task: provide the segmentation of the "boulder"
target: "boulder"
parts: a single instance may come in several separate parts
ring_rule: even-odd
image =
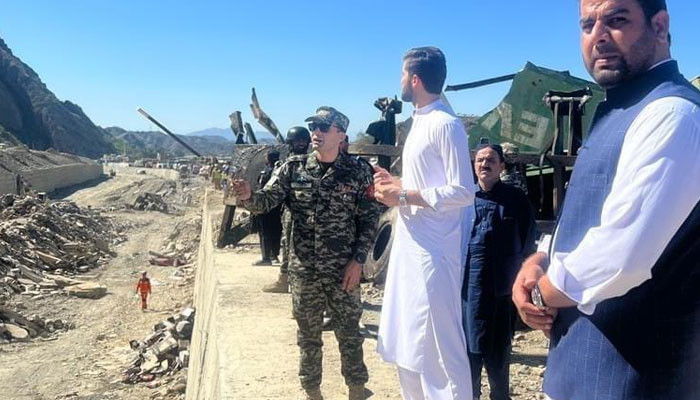
[[[12,339],[16,341],[27,341],[30,339],[30,335],[27,330],[17,325],[9,323],[5,323],[3,327],[6,334]]]
[[[104,296],[107,292],[107,287],[98,283],[94,282],[86,282],[66,287],[66,291],[69,295],[77,297],[82,298],[98,299]]]

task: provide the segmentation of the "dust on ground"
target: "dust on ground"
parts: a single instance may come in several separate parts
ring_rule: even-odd
[[[39,339],[26,343],[15,343],[0,345],[0,391],[6,399],[130,399],[182,397],[178,392],[170,395],[144,385],[128,385],[121,383],[122,373],[135,354],[129,346],[129,339],[140,339],[151,333],[154,325],[191,303],[193,282],[175,274],[176,268],[148,265],[149,250],[161,251],[179,238],[175,230],[190,222],[187,234],[197,233],[201,210],[195,197],[190,208],[175,204],[170,213],[134,211],[126,209],[125,203],[142,191],[160,192],[171,202],[178,203],[178,196],[197,191],[203,182],[197,180],[178,182],[144,175],[120,174],[93,187],[77,190],[66,198],[84,207],[89,206],[127,226],[127,240],[114,248],[116,256],[105,265],[90,271],[91,276],[108,288],[108,294],[100,299],[85,299],[56,295],[35,299],[19,295],[14,296],[11,301],[12,307],[27,314],[36,314],[46,318],[60,319],[75,325],[74,329],[62,332],[47,341]],[[153,294],[149,299],[150,311],[142,312],[135,294],[135,287],[140,271],[148,270],[153,286]],[[181,371],[178,375],[160,380],[160,384],[184,382],[186,371]],[[181,243],[190,242],[196,238],[182,238]]]

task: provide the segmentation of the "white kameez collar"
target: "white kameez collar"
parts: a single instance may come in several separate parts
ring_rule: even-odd
[[[419,108],[416,108],[413,113],[414,116],[419,115],[424,115],[432,111],[442,105],[442,102],[440,98],[438,98],[433,102],[429,104]]]

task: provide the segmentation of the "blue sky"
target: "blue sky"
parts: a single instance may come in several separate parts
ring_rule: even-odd
[[[141,106],[178,134],[213,127],[229,127],[228,114],[237,109],[260,131],[249,110],[251,86],[257,90],[261,105],[283,131],[301,122],[320,105],[332,105],[350,116],[350,134],[363,129],[380,114],[371,104],[377,97],[399,95],[401,56],[408,48],[430,44],[443,48],[448,60],[448,85],[517,72],[529,61],[554,69],[569,70],[575,75],[589,79],[580,59],[577,0],[546,0],[380,1],[278,1],[92,0],[0,0],[0,36],[23,61],[31,66],[58,97],[78,103],[97,125],[118,126],[133,130],[156,129],[134,111]],[[700,52],[697,45],[700,4],[698,0],[668,0],[672,23],[673,53],[686,77],[700,75]],[[447,94],[457,113],[482,114],[495,106],[510,86],[506,83],[475,90]],[[410,105],[398,119],[410,116]]]

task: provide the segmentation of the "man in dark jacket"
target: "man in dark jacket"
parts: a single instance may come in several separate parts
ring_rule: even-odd
[[[534,251],[535,230],[534,213],[526,195],[518,188],[501,182],[500,174],[506,166],[502,146],[485,144],[479,147],[475,156],[474,170],[477,175],[479,187],[475,200],[475,221],[472,230],[462,295],[464,300],[465,316],[464,320],[471,371],[474,399],[479,399],[481,392],[481,374],[482,366],[486,367],[493,400],[509,399],[509,358],[515,319],[515,310],[511,300],[511,289],[516,275],[524,258]]]

